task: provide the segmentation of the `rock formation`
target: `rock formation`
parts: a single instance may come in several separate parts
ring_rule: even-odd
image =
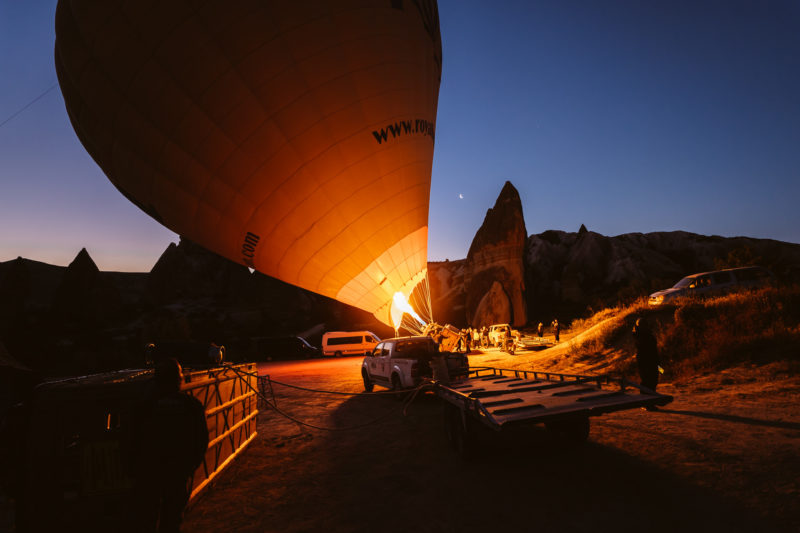
[[[493,208],[489,209],[482,225],[473,239],[465,262],[464,281],[466,300],[465,306],[467,322],[475,327],[497,323],[508,323],[519,326],[528,322],[525,300],[525,275],[523,259],[527,236],[519,193],[510,182],[506,182]]]
[[[759,239],[710,237],[679,231],[644,234],[634,233],[608,237],[582,228],[576,233],[551,230],[529,237],[525,261],[527,269],[526,281],[528,310],[531,320],[549,322],[554,316],[565,319],[584,315],[588,308],[597,309],[647,295],[657,290],[669,287],[686,275],[716,269],[757,264],[770,268],[782,281],[795,282],[800,274],[800,245]]]
[[[118,292],[115,287],[102,276],[97,266],[84,247],[65,270],[54,297],[52,308],[54,324],[61,326],[73,325],[83,327],[95,326],[106,322],[114,312],[118,311],[121,304]]]
[[[464,282],[465,259],[453,261],[433,262],[428,262],[428,280],[434,321],[444,325],[448,323],[460,326],[466,326]]]
[[[182,237],[178,245],[170,244],[153,267],[147,279],[145,296],[150,303],[161,304],[185,297],[197,298],[210,298],[227,301],[236,300],[245,294],[250,274],[245,266],[239,265],[211,252],[187,239]]]

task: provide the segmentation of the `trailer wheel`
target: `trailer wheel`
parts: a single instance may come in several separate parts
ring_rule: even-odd
[[[362,369],[362,376],[363,380],[364,388],[366,392],[372,392],[374,387],[374,385],[370,379],[368,374],[367,371]]]
[[[590,425],[589,417],[582,417],[570,419],[553,421],[545,424],[547,429],[557,434],[571,444],[582,444],[588,440]]]
[[[335,353],[334,351],[334,356],[337,357],[337,358],[342,356],[342,352],[340,351],[336,351]]]

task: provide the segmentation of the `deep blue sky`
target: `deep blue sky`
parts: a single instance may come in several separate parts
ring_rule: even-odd
[[[800,243],[800,65],[800,2],[644,1],[620,2],[439,0],[444,60],[432,181],[429,259],[464,258],[475,232],[507,179],[520,190],[529,234],[551,229],[576,231],[582,223],[601,234],[679,230],[727,236],[741,235]],[[103,175],[76,139],[57,87],[0,128],[0,261],[22,256],[58,264],[67,264],[85,246],[102,270],[149,270],[166,246],[178,238],[125,200]],[[0,123],[57,82],[53,64],[55,1],[0,0]]]

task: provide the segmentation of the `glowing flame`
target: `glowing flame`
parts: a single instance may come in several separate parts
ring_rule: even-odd
[[[398,291],[394,294],[391,309],[391,318],[395,328],[397,331],[401,325],[403,313],[407,313],[421,324],[425,324],[424,320],[417,314],[408,302],[406,297],[403,293]]]

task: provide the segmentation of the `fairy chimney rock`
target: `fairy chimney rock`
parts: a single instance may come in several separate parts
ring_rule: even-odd
[[[519,193],[510,182],[506,182],[493,208],[489,209],[482,225],[474,237],[467,256],[464,279],[465,283],[467,320],[474,326],[481,326],[499,322],[506,322],[516,325],[524,325],[527,321],[524,293],[524,264],[523,259],[527,235]]]

